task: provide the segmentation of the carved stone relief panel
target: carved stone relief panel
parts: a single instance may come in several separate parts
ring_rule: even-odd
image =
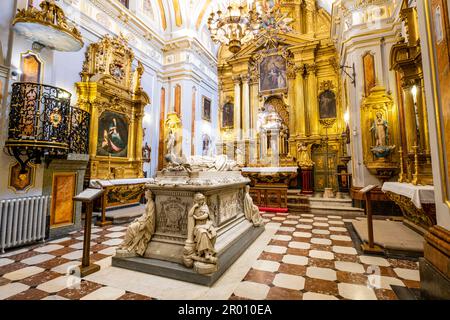
[[[187,198],[176,196],[158,196],[156,199],[157,212],[156,231],[158,233],[173,234],[181,236],[187,236],[187,221],[188,209],[191,201]]]

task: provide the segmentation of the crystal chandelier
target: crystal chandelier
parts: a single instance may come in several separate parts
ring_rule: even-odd
[[[224,13],[219,7],[216,12],[212,12],[208,20],[208,27],[211,34],[211,37],[214,42],[223,44],[229,47],[229,51],[235,54],[240,51],[242,45],[252,40],[259,30],[261,23],[261,11],[254,1],[248,0],[246,6],[241,2],[234,1],[230,2]]]

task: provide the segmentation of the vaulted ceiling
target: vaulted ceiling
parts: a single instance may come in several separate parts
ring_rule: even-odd
[[[143,0],[152,2],[153,9],[156,14],[154,18],[159,20],[161,29],[170,32],[175,32],[182,29],[186,30],[199,31],[205,26],[211,9],[217,7],[217,5],[224,6],[231,2],[235,1],[240,2],[241,0],[153,0]],[[330,12],[332,4],[335,0],[317,0],[318,5]],[[247,0],[242,0],[242,3],[246,4]]]

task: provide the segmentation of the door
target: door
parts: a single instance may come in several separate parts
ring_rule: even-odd
[[[73,224],[74,218],[74,203],[73,198],[75,194],[76,182],[76,173],[54,173],[53,177],[52,192],[52,202],[50,220],[50,227],[53,228]]]

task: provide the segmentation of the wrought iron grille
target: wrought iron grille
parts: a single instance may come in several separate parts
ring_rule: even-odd
[[[90,118],[90,114],[86,111],[72,106],[71,110],[71,114],[70,131],[69,138],[70,140],[69,145],[69,149],[71,153],[85,154],[89,154],[89,134]]]
[[[51,146],[59,147],[63,149],[68,149],[68,122],[70,110],[70,100],[71,94],[64,90],[56,87],[34,83],[17,82],[13,84],[11,97],[8,140],[29,140],[36,141]]]
[[[8,139],[5,144],[6,151],[18,160],[23,169],[28,161],[40,162],[42,157],[49,158],[66,156],[69,152],[78,153],[88,153],[88,143],[90,115],[86,111],[70,106],[71,94],[67,91],[57,87],[35,83],[17,82],[12,85],[9,121]]]

